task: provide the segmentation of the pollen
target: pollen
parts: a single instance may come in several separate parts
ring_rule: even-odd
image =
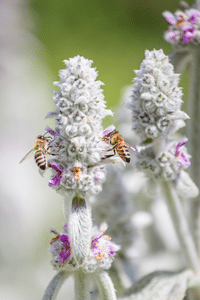
[[[99,254],[95,255],[95,257],[97,260],[101,260],[105,255],[105,253],[101,253],[103,254]]]
[[[82,174],[81,167],[79,167],[73,166],[74,170],[72,174],[75,176],[75,181],[76,181],[79,179],[81,172]]]

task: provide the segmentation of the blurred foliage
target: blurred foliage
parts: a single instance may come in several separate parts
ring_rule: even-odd
[[[158,49],[163,48],[165,55],[171,51],[171,46],[164,41],[163,34],[168,25],[162,16],[162,12],[166,10],[173,12],[179,7],[179,1],[170,0],[166,1],[154,0],[153,2],[149,0],[145,1],[133,0],[98,0],[94,1],[88,0],[83,1],[79,0],[60,0],[56,1],[52,0],[33,0],[31,3],[31,9],[35,25],[32,31],[39,39],[45,47],[40,55],[44,57],[52,70],[54,76],[54,80],[58,80],[58,71],[64,67],[63,60],[79,54],[93,60],[95,66],[99,72],[99,79],[106,85],[103,87],[106,100],[109,108],[114,107],[119,101],[121,93],[121,89],[126,85],[130,85],[134,76],[133,70],[138,69],[143,58],[145,49]],[[185,86],[185,79],[183,83]]]

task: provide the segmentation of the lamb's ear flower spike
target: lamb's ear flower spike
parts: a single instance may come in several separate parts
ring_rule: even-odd
[[[65,195],[69,195],[83,197],[89,196],[100,192],[102,183],[105,179],[105,170],[102,164],[102,159],[105,155],[104,150],[109,147],[102,140],[103,135],[102,120],[106,115],[112,115],[111,111],[106,109],[103,93],[101,88],[102,82],[96,79],[98,74],[95,68],[91,68],[92,61],[80,56],[77,56],[65,61],[66,69],[60,71],[60,81],[54,83],[61,91],[55,91],[53,103],[57,106],[53,112],[48,113],[46,117],[54,117],[56,125],[54,130],[48,127],[45,129],[54,137],[50,144],[52,152],[56,155],[48,162],[53,166],[58,168],[52,167],[53,174],[49,184],[53,188]],[[96,180],[97,172],[101,180]]]
[[[180,128],[186,125],[184,120],[188,118],[187,114],[180,110],[182,102],[182,90],[178,87],[179,79],[179,75],[175,74],[173,65],[169,63],[167,55],[166,57],[162,50],[145,51],[145,58],[141,65],[140,70],[135,72],[137,76],[134,80],[134,82],[131,106],[133,114],[133,129],[140,134],[142,141],[141,145],[137,147],[137,157],[136,164],[139,169],[144,171],[148,176],[159,182],[162,187],[167,200],[168,206],[171,210],[171,214],[175,224],[176,229],[186,255],[188,259],[188,263],[193,269],[197,273],[199,269],[198,257],[193,239],[190,233],[179,198],[176,194],[175,187],[177,185],[181,186],[179,181],[185,176],[180,176],[184,169],[190,166],[189,156],[185,147],[187,139],[183,139],[178,142],[170,140],[169,135],[176,132]],[[170,14],[165,15],[173,24],[174,20]]]
[[[63,228],[64,233],[59,233],[55,230],[51,230],[55,235],[51,242],[50,251],[53,255],[52,265],[58,270],[62,269],[69,273],[73,271],[75,286],[75,299],[80,299],[84,300],[89,299],[89,273],[103,272],[101,270],[110,268],[115,252],[121,248],[110,241],[111,238],[104,234],[106,227],[103,229],[92,228],[92,223],[89,197],[100,192],[102,188],[102,184],[105,180],[105,164],[116,161],[116,158],[105,158],[105,151],[111,147],[102,140],[104,134],[101,123],[103,118],[108,115],[112,115],[111,111],[106,109],[104,98],[101,88],[102,82],[96,80],[98,74],[95,68],[91,68],[92,61],[78,56],[65,61],[66,69],[60,71],[60,81],[54,83],[61,90],[54,93],[54,102],[56,109],[52,112],[48,113],[46,117],[50,117],[55,119],[55,130],[47,126],[46,131],[53,137],[49,143],[48,148],[54,156],[48,161],[48,165],[52,172],[52,177],[48,185],[65,196],[64,203],[64,216],[67,223]],[[116,299],[114,287],[110,279],[109,283],[104,288],[108,294],[111,292],[112,297],[108,299]],[[52,282],[53,296],[56,290],[56,283],[60,284],[64,277],[62,275],[60,281],[55,277]],[[48,293],[51,289],[51,283],[47,290]],[[105,285],[102,280],[101,285]]]
[[[154,139],[161,136],[166,136],[177,131],[181,127],[185,126],[184,120],[189,118],[186,113],[185,113],[180,110],[182,102],[182,92],[180,87],[178,87],[179,79],[179,75],[174,73],[172,64],[170,64],[168,58],[162,50],[145,51],[145,58],[142,63],[139,71],[135,71],[137,76],[135,79],[132,96],[132,100],[131,104],[133,115],[133,129],[141,136],[145,139],[149,138]]]

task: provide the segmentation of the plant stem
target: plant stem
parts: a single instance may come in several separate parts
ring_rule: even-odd
[[[90,275],[84,273],[83,271],[79,270],[78,271],[74,273],[74,277],[75,293],[75,300],[89,300],[91,299],[90,294],[90,290],[89,277]]]
[[[112,281],[107,272],[103,271],[99,271],[101,272],[95,272],[93,275],[97,285],[99,291],[100,297],[101,300],[117,300],[114,287]]]
[[[71,273],[65,271],[61,271],[57,274],[56,274],[49,284],[45,292],[45,294],[43,298],[43,300],[55,300],[61,287],[63,283],[71,274]]]
[[[196,0],[196,9],[200,10],[200,0]]]
[[[178,236],[188,261],[189,267],[191,267],[195,273],[198,273],[200,270],[199,260],[193,239],[188,227],[188,224],[184,214],[183,209],[178,196],[171,182],[162,182],[162,187],[169,210]]]
[[[189,99],[188,104],[188,113],[190,117],[190,121],[188,122],[187,131],[187,135],[189,138],[189,151],[192,156],[191,163],[191,176],[194,181],[199,189],[200,191],[200,121],[199,123],[200,117],[200,47],[196,46],[191,52],[192,57],[191,64],[190,89]],[[198,241],[200,234],[200,208],[199,210],[200,202],[200,197],[195,198],[197,199],[193,199],[192,206],[192,211],[191,209],[193,224],[193,229],[197,246],[198,246],[198,251],[200,255],[200,246]],[[200,5],[200,1],[196,4]]]

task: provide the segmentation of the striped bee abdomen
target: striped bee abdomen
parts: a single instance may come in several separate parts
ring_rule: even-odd
[[[121,159],[127,163],[131,162],[130,161],[130,154],[127,147],[125,146],[127,145],[119,145],[121,144],[117,145],[116,150]]]
[[[40,169],[45,170],[46,170],[47,166],[46,161],[46,157],[42,151],[40,150],[36,150],[35,153],[35,159],[36,163]]]

